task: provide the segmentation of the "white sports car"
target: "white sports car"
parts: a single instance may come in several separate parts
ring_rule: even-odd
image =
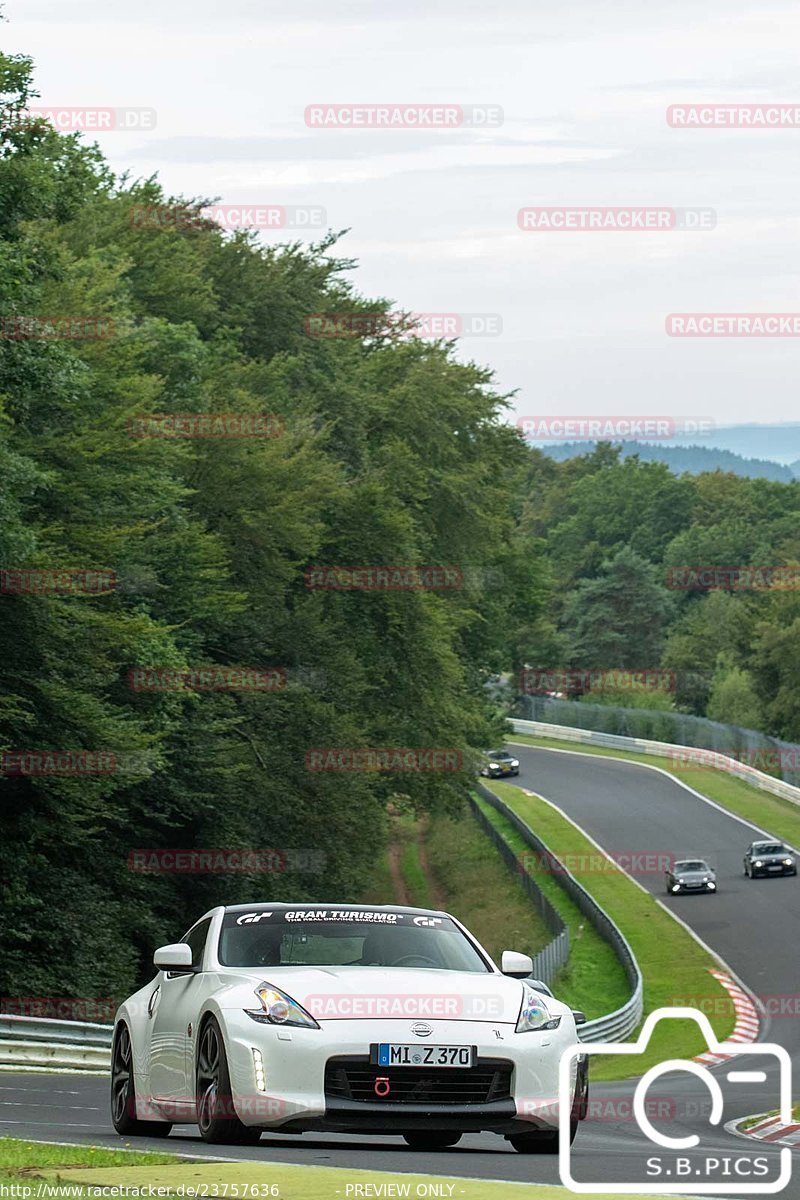
[[[576,1025],[584,1017],[525,982],[532,969],[530,957],[506,950],[500,970],[463,926],[447,913],[414,908],[254,904],[215,908],[194,925],[180,943],[162,947],[154,955],[157,977],[122,1004],[116,1017],[113,1041],[111,1107],[114,1126],[121,1135],[167,1136],[173,1123],[198,1123],[202,1139],[214,1143],[255,1142],[264,1130],[298,1133],[311,1130],[402,1135],[410,1146],[428,1150],[456,1144],[464,1132],[491,1131],[504,1135],[520,1153],[558,1151],[558,1069],[561,1052],[577,1042]],[[571,1136],[586,1111],[587,1080],[580,1070],[572,1080]]]

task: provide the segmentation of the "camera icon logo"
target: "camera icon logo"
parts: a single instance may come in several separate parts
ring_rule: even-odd
[[[681,1072],[701,1082],[707,1093],[707,1132],[719,1134],[724,1117],[725,1095],[718,1075],[723,1074],[728,1084],[762,1084],[777,1079],[777,1106],[782,1123],[791,1123],[792,1103],[791,1059],[785,1048],[774,1043],[718,1042],[707,1016],[692,1007],[664,1007],[648,1015],[636,1042],[580,1043],[567,1049],[561,1057],[559,1069],[559,1171],[562,1184],[576,1193],[731,1195],[761,1195],[779,1193],[791,1179],[792,1151],[784,1146],[770,1159],[754,1150],[721,1152],[718,1145],[704,1149],[700,1133],[684,1133],[676,1137],[655,1128],[646,1111],[647,1092],[653,1082],[669,1073]],[[635,1120],[642,1137],[642,1153],[650,1153],[640,1179],[615,1182],[579,1180],[573,1173],[575,1151],[570,1143],[570,1101],[573,1085],[575,1058],[579,1055],[640,1055],[647,1049],[658,1022],[671,1019],[692,1020],[698,1025],[712,1054],[724,1057],[725,1071],[715,1074],[695,1060],[671,1058],[650,1067],[636,1083],[632,1105]],[[654,1146],[664,1153],[656,1155]]]

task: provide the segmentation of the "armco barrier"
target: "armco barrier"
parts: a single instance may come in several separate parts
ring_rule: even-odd
[[[643,982],[640,969],[628,942],[610,917],[570,872],[561,865],[558,877],[559,883],[596,929],[600,936],[612,946],[624,969],[631,988],[631,995],[624,1005],[611,1013],[589,1021],[578,1029],[580,1041],[624,1040],[639,1026],[643,1013]],[[513,810],[482,784],[476,784],[476,791],[513,826],[526,843],[543,856],[559,861],[551,850]],[[518,870],[518,861],[512,850],[506,845],[506,861],[513,860],[513,868]],[[523,872],[519,877],[536,886],[530,876]],[[496,839],[500,837],[499,833],[488,823]]]
[[[0,1014],[0,1067],[24,1069],[65,1069],[108,1072],[110,1068],[112,1026],[73,1021]]]
[[[573,727],[512,718],[511,723],[516,732],[608,748],[628,750],[676,759],[674,765],[679,766],[681,757],[688,764],[702,762],[733,775],[754,786],[800,806],[800,788],[773,777],[735,759],[716,752],[650,740],[605,733]]]
[[[530,875],[523,872],[519,874],[519,880],[548,929],[555,936],[533,959],[533,977],[550,985],[557,973],[567,962],[569,955],[569,932],[561,916]],[[495,845],[511,870],[519,873],[518,857],[471,796],[470,806],[483,830]],[[486,800],[493,794],[479,784],[477,789]]]

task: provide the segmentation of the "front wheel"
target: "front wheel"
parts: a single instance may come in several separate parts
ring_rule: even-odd
[[[512,1134],[508,1139],[513,1148],[518,1152],[524,1154],[557,1154],[559,1149],[559,1134],[555,1132],[537,1133]],[[578,1126],[578,1120],[574,1115],[570,1122],[570,1145],[574,1142]]]
[[[116,1131],[123,1136],[133,1136],[164,1137],[168,1136],[173,1125],[169,1122],[140,1120],[136,1116],[136,1100],[134,1079],[132,1046],[129,1029],[124,1023],[120,1023],[115,1033],[112,1054],[111,1085],[111,1112],[112,1122]]]
[[[203,1026],[199,1042],[196,1073],[197,1121],[202,1139],[208,1143],[223,1144],[254,1144],[260,1139],[261,1129],[254,1127],[245,1126],[239,1119],[234,1109],[229,1071],[223,1037],[217,1021],[212,1017]]]
[[[404,1140],[412,1149],[424,1151],[432,1151],[446,1148],[456,1145],[461,1139],[463,1134],[431,1131],[420,1131],[403,1134]]]

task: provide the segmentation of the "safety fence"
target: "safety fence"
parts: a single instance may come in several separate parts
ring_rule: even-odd
[[[516,732],[554,739],[643,753],[669,759],[671,767],[709,766],[737,777],[760,790],[768,792],[794,804],[800,804],[800,788],[757,769],[741,761],[716,751],[635,737],[618,735],[566,725],[512,718],[511,723]]]
[[[578,1030],[581,1041],[624,1040],[639,1026],[643,1013],[643,980],[637,961],[627,941],[612,919],[583,886],[559,861],[543,840],[506,804],[483,784],[476,784],[477,793],[511,824],[527,845],[556,867],[559,884],[596,929],[601,938],[611,945],[625,972],[631,991],[629,999],[617,1010],[588,1022]],[[550,984],[558,968],[566,962],[569,951],[568,931],[563,920],[529,874],[521,870],[518,857],[473,800],[473,807],[509,866],[518,873],[523,885],[547,923],[546,911],[551,909],[560,927],[548,923],[548,928],[556,934],[552,942],[534,959],[534,977]],[[541,972],[541,965],[557,964],[549,977]],[[553,958],[542,959],[549,954]]]

